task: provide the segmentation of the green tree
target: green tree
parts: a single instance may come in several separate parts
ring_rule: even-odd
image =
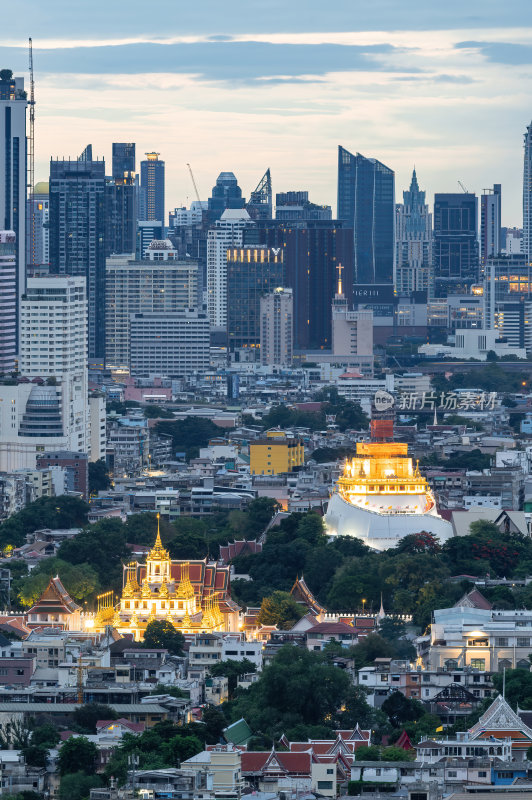
[[[96,734],[96,723],[100,720],[112,720],[117,719],[117,713],[108,705],[97,703],[89,703],[78,707],[74,710],[73,721],[77,729],[84,733],[91,734]]]
[[[59,750],[58,761],[59,771],[62,776],[73,773],[84,773],[91,776],[94,773],[98,751],[96,745],[83,736],[78,737],[72,737],[65,741]]]
[[[275,591],[269,597],[265,597],[262,602],[260,611],[257,620],[260,625],[277,625],[280,629],[289,630],[304,615],[305,611],[293,598],[288,592],[279,591]]]
[[[409,751],[405,751],[403,748],[394,746],[389,746],[382,749],[382,761],[409,761],[414,760],[415,756],[413,752]]]
[[[106,464],[104,460],[101,459],[94,462],[89,462],[89,491],[91,495],[108,489],[110,485],[110,479]]]
[[[377,634],[370,634],[365,637],[356,645],[350,649],[350,653],[355,661],[355,665],[357,669],[373,664],[376,658],[384,658],[393,657],[394,651],[392,644]]]
[[[424,708],[418,701],[406,698],[400,691],[393,691],[386,699],[382,705],[382,711],[386,713],[392,725],[397,728],[407,721],[416,720],[420,719],[425,712]]]
[[[31,744],[22,750],[22,751],[26,765],[44,768],[47,764],[48,752],[48,748],[42,745],[37,745]]]
[[[23,544],[26,534],[34,531],[39,528],[47,527],[53,530],[62,528],[81,527],[87,524],[87,515],[89,507],[85,502],[77,498],[66,496],[56,497],[43,497],[28,505],[20,511],[10,517],[0,525],[0,548],[10,544],[18,547]]]
[[[211,420],[199,417],[189,417],[178,421],[164,421],[158,422],[155,428],[156,433],[166,434],[172,437],[172,448],[174,453],[184,451],[186,455],[186,459],[194,458],[199,455],[199,449],[208,445],[209,440],[220,435],[220,428],[214,424]]]
[[[381,761],[381,748],[375,745],[371,745],[369,746],[362,746],[357,748],[356,755],[356,761]]]
[[[41,595],[51,578],[58,574],[65,588],[76,602],[82,603],[93,597],[100,589],[100,584],[96,572],[90,565],[84,564],[73,565],[57,557],[44,560],[32,571],[30,575],[21,582],[18,597],[23,606],[28,607],[34,604]]]
[[[512,707],[517,707],[527,710],[532,709],[532,673],[525,669],[516,668],[518,669],[507,669],[505,675],[505,698]],[[499,673],[495,673],[492,678],[495,689],[502,694],[503,682],[503,675]]]
[[[216,663],[209,667],[210,674],[214,677],[223,676],[228,678],[228,684],[229,696],[232,697],[237,687],[237,682],[238,678],[247,673],[254,673],[257,667],[249,659],[245,658],[240,661],[230,659]]]
[[[67,540],[62,543],[57,554],[60,559],[76,565],[81,564],[87,564],[95,570],[101,586],[118,591],[122,589],[122,563],[130,559],[131,555],[130,551],[127,547],[127,528],[119,519],[105,519],[92,525],[73,539]]]
[[[146,627],[143,643],[143,647],[147,648],[166,649],[171,653],[175,655],[183,655],[183,647],[185,642],[185,638],[181,632],[176,630],[170,622],[158,620],[151,620]]]
[[[405,636],[406,634],[406,626],[403,620],[391,617],[385,617],[379,622],[378,631],[379,635],[384,639],[392,642]]]
[[[60,736],[57,727],[49,722],[33,729],[31,736],[31,743],[34,745],[43,745],[49,748],[53,747],[60,742]]]
[[[59,796],[60,800],[85,800],[89,797],[91,788],[99,788],[102,784],[101,779],[96,775],[92,774],[90,775],[80,770],[79,772],[64,774],[60,781]]]
[[[211,744],[217,744],[221,739],[224,729],[227,725],[227,720],[221,711],[217,708],[213,706],[208,706],[203,709],[202,721],[204,725],[205,737],[206,743]]]

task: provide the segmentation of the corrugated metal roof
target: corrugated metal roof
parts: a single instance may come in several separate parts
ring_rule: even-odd
[[[82,705],[75,703],[46,703],[8,702],[6,703],[0,703],[0,713],[7,713],[18,712],[22,713],[29,712],[40,713],[44,712],[57,713],[72,713]],[[109,706],[118,713],[142,713],[159,714],[168,713],[167,709],[160,705],[147,703],[119,704],[108,703]]]

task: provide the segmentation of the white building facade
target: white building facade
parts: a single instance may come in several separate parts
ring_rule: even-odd
[[[227,252],[229,248],[241,247],[243,243],[243,230],[253,223],[246,209],[227,209],[208,233],[207,244],[207,307],[211,326],[219,328],[226,328],[227,324]]]
[[[273,292],[260,298],[260,348],[261,364],[266,365],[287,367],[292,365],[293,353],[293,289],[278,288]]]

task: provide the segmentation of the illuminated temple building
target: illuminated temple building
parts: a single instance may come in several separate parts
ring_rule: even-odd
[[[438,514],[434,497],[425,479],[409,457],[406,444],[389,442],[357,443],[356,456],[345,464],[344,471],[330,500],[325,520],[329,533],[335,535],[346,535],[358,538],[373,549],[384,550],[395,546],[400,539],[407,535],[424,531],[437,536],[442,543],[452,536],[452,526]]]
[[[221,566],[217,563],[206,559],[190,561],[173,561],[163,545],[158,531],[156,541],[144,564],[132,562],[124,566],[124,576],[122,596],[115,606],[112,592],[100,596],[98,612],[93,623],[96,629],[111,625],[121,634],[132,633],[136,640],[142,640],[147,623],[154,620],[167,621],[184,634],[232,631],[238,631],[239,607],[230,597],[229,566]]]

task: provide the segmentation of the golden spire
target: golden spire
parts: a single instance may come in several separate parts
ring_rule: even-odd
[[[155,543],[149,554],[148,559],[151,560],[167,561],[170,557],[168,552],[162,545],[160,534],[160,515],[161,514],[157,513],[157,535]]]
[[[343,296],[343,292],[342,279],[341,274],[344,267],[339,263],[337,268],[338,270],[338,281],[337,294],[340,298],[341,297]]]
[[[112,626],[116,628],[122,624],[122,622],[119,611],[117,610],[116,609],[112,622]]]
[[[143,598],[150,598],[152,593],[148,582],[146,577],[145,577],[142,584],[142,589],[141,594]]]
[[[163,578],[163,581],[160,588],[159,592],[159,596],[162,598],[168,598],[169,594],[168,586],[166,580],[166,578]]]
[[[180,582],[176,590],[176,598],[188,600],[194,598],[194,589],[191,583],[189,575],[189,562],[185,562],[181,564],[181,575]]]
[[[130,619],[130,626],[135,628],[138,627],[138,619],[135,609]]]

